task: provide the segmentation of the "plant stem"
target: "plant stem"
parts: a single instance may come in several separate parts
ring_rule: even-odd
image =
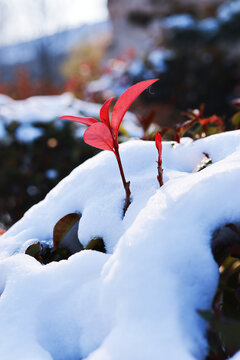
[[[157,178],[161,188],[162,185],[163,187],[163,173],[162,164],[158,162],[158,168],[157,166],[158,170],[158,174]]]
[[[115,146],[114,149],[114,153],[116,157],[118,164],[122,180],[126,195],[125,200],[125,202],[123,210],[123,216],[125,216],[125,214],[131,202],[130,198],[131,194],[130,187],[130,181],[127,182],[125,178],[125,177],[121,161],[120,156],[118,149],[118,146]]]

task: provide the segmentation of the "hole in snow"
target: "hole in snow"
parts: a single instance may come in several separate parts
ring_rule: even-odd
[[[26,254],[33,257],[42,264],[46,265],[47,264],[53,261],[57,261],[66,260],[72,255],[83,250],[95,250],[101,252],[106,253],[106,250],[104,241],[101,237],[97,236],[92,238],[87,245],[85,249],[78,239],[78,232],[79,222],[82,216],[81,214],[76,212],[68,214],[61,218],[55,225],[53,231],[53,247],[51,244],[38,241],[30,244],[25,251],[25,255]]]
[[[43,264],[47,264],[53,261],[59,261],[68,259],[72,255],[84,249],[78,238],[78,228],[81,217],[81,213],[70,213],[61,218],[55,225],[53,229],[53,247],[48,244],[37,242],[31,245],[26,249],[25,254],[30,255]]]

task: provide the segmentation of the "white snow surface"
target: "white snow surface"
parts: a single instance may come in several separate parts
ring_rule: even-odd
[[[161,49],[155,49],[149,54],[148,59],[157,71],[161,72],[165,72],[167,69],[166,60],[167,60],[173,57],[173,53],[171,50]]]
[[[153,142],[133,140],[121,145],[120,152],[127,180],[131,181],[132,202],[122,220],[124,193],[114,155],[110,152],[104,151],[78,167],[49,193],[44,200],[34,206],[11,228],[0,239],[0,355],[0,359],[9,360],[67,360],[157,360],[194,360],[203,359],[207,351],[207,342],[205,338],[206,323],[197,314],[197,309],[209,309],[218,284],[218,269],[211,252],[211,234],[216,228],[228,222],[240,221],[239,214],[240,193],[238,189],[240,177],[240,131],[233,131],[207,137],[194,142],[189,138],[182,139],[181,144],[163,143],[164,185],[160,188],[157,179],[157,151]],[[89,250],[82,251],[65,260],[43,266],[33,258],[23,253],[28,243],[36,241],[51,241],[54,224],[63,216],[78,210],[83,214],[79,224],[79,239],[85,246],[93,236],[103,236],[107,250],[107,254]],[[213,164],[199,172],[193,172],[201,160],[204,152],[210,154]],[[238,353],[233,359],[240,359]]]

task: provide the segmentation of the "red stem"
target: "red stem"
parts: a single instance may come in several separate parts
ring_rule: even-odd
[[[158,162],[158,174],[157,178],[161,188],[162,185],[163,187],[163,173],[162,164]]]
[[[126,195],[124,207],[123,212],[123,216],[124,216],[131,202],[130,199],[131,192],[130,189],[130,181],[127,182],[125,178],[125,177],[121,161],[120,156],[118,149],[118,145],[117,143],[114,147],[114,153],[116,157],[118,164],[122,180]]]

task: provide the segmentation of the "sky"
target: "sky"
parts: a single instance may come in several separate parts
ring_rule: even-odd
[[[88,23],[98,22],[107,19],[108,15],[107,8],[107,0],[22,0],[0,0],[0,45],[4,45],[32,39],[46,34],[50,34],[60,30],[62,30]]]

